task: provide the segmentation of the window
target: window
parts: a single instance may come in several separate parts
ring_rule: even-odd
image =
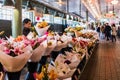
[[[4,8],[0,7],[0,19],[5,20],[12,20],[13,18],[13,9],[8,8]],[[22,10],[22,19],[28,18],[32,20],[33,20],[33,13],[32,12],[28,12],[23,9]]]
[[[12,12],[13,10],[9,8],[0,8],[0,19],[7,20],[12,20]]]
[[[25,20],[23,19],[28,18],[29,18],[32,22],[34,18],[33,17],[33,12],[29,12],[24,10],[26,9],[22,9],[22,20]]]

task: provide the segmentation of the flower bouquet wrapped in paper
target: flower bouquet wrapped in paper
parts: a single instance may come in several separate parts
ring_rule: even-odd
[[[63,63],[57,62],[56,60],[55,64],[56,64],[55,68],[56,68],[58,75],[58,79],[62,80],[68,78],[72,76],[76,69],[70,69],[68,65]]]
[[[67,65],[71,68],[69,69],[73,69],[77,67],[80,61],[80,56],[79,58],[80,55],[79,54],[75,54],[67,52],[66,51],[66,55],[59,54],[56,59],[55,61],[56,63],[56,61],[60,63],[64,63],[69,64]]]
[[[1,51],[0,52],[0,61],[6,71],[11,72],[15,72],[19,71],[24,67],[28,60],[31,56],[32,55],[30,51],[25,52],[25,53],[15,57],[10,56],[5,53]]]
[[[57,40],[57,44],[55,48],[54,47],[54,51],[59,51],[63,48],[67,47],[68,42],[67,39],[63,39],[67,37],[66,36],[60,37],[61,36],[56,36]]]
[[[56,71],[54,67],[53,66],[49,64],[50,65],[47,64],[43,66],[42,65],[42,69],[41,73],[37,73],[36,75],[36,79],[39,80],[56,80],[58,76]]]
[[[33,49],[31,45],[34,45],[34,41],[31,40],[31,42],[24,36],[19,36],[16,38],[11,38],[13,37],[7,38],[8,40],[3,41],[0,45],[1,46],[4,48],[1,48],[1,52],[5,53],[6,54],[1,54],[2,58],[1,57],[2,62],[1,62],[3,66],[6,70],[7,76],[8,74],[8,79],[11,80],[19,80],[21,72],[22,69],[30,58],[32,54],[32,52],[31,52],[34,48],[33,46]],[[8,59],[8,64],[7,62]],[[28,54],[29,52],[29,56]],[[7,63],[4,63],[5,62]]]
[[[1,63],[6,70],[7,71],[11,72],[15,72],[21,70],[23,68],[27,61],[30,57],[32,54],[32,48],[29,46],[27,46],[22,42],[24,38],[23,36],[18,36],[18,37],[14,39],[8,38],[8,40],[2,40],[1,38],[0,42],[1,40],[0,47],[1,47],[0,50],[1,51],[0,56],[1,57],[0,60]],[[27,50],[24,50],[25,49]]]
[[[45,52],[46,51],[46,47],[42,45],[38,45],[40,46],[38,47],[34,50],[33,49],[33,53],[31,57],[30,58],[31,61],[34,62],[38,62],[41,58]]]
[[[44,41],[43,45],[46,46],[46,50],[44,54],[44,56],[50,55],[51,51],[52,52],[56,45],[56,40],[48,40]]]
[[[49,26],[47,22],[43,21],[43,22],[40,23],[40,22],[36,24],[35,28],[39,36],[43,36],[47,31],[50,26]]]
[[[38,63],[41,58],[46,50],[46,47],[43,45],[42,44],[43,41],[47,39],[45,38],[48,36],[44,36],[40,37],[36,36],[37,37],[27,37],[25,41],[24,39],[23,43],[26,45],[30,45],[31,46],[33,50],[33,54],[32,55],[27,63],[28,72],[26,78],[26,80],[33,79],[31,80],[35,80],[34,75],[34,74],[37,70]]]
[[[9,51],[9,49],[4,49],[4,51],[0,50],[0,61],[3,66],[3,67],[5,70],[9,80],[19,80],[20,79],[21,71],[27,62],[30,57],[31,57],[32,53],[30,49],[26,51],[21,51],[21,53],[19,53],[19,49],[16,49],[14,53],[14,51]]]
[[[33,48],[33,53],[30,59],[32,63],[33,62],[39,62],[39,61],[41,58],[43,54],[46,50],[46,47],[41,44],[45,39],[46,41],[46,36],[42,37],[37,37],[28,39],[28,37],[25,41],[24,39],[24,44],[29,45]]]
[[[76,68],[79,64],[81,60],[80,57],[81,59],[81,55],[80,54],[76,54],[69,52],[64,53],[66,54],[66,60],[67,58],[66,62],[65,60],[66,64],[68,59],[69,61],[72,63],[68,64],[71,69],[72,69]]]

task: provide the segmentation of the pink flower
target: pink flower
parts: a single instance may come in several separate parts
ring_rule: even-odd
[[[35,44],[35,40],[30,40],[31,47],[32,46],[36,45]]]
[[[30,40],[24,40],[24,44],[27,45],[29,45],[31,43]]]
[[[38,38],[37,41],[38,42],[40,43],[47,39],[46,37],[44,38]]]
[[[46,32],[45,35],[48,35],[49,33],[50,32]]]
[[[3,51],[7,54],[10,54],[10,48],[9,50],[6,46]]]
[[[15,48],[14,51],[15,54],[17,55],[22,53],[20,49],[19,48]]]
[[[3,42],[1,38],[0,40],[0,44]]]

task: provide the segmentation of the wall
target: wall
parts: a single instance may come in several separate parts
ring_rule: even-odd
[[[11,21],[5,20],[0,20],[0,32],[3,31],[5,31],[5,33],[1,36],[0,37],[3,37],[12,35],[12,31],[11,26],[12,25]]]

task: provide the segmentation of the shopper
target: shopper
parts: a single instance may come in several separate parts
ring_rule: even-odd
[[[105,28],[103,24],[100,28],[100,35],[101,39],[104,39],[105,37],[105,33],[104,35]]]
[[[107,42],[111,37],[111,28],[109,24],[107,23],[106,22],[105,30],[105,34],[107,38]]]
[[[116,28],[115,24],[112,24],[112,42],[115,41],[116,43]]]
[[[98,24],[97,29],[97,31],[99,35],[100,38],[100,26]]]
[[[120,39],[120,26],[118,26],[117,35]]]
[[[27,18],[23,20],[23,35],[27,36],[30,31],[31,25],[31,20]]]

